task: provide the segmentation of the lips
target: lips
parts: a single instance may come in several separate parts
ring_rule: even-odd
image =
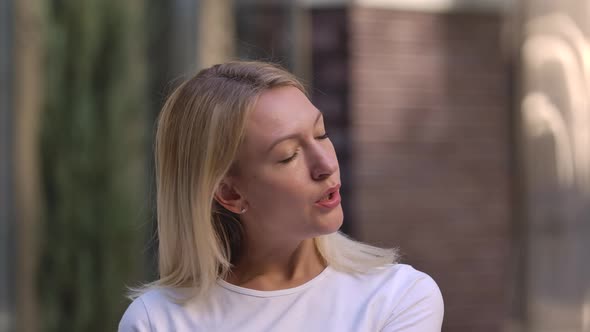
[[[341,201],[341,198],[339,192],[340,184],[338,184],[326,190],[320,199],[316,201],[315,205],[321,207],[331,209],[339,205]]]

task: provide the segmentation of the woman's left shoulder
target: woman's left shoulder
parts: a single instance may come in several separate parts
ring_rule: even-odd
[[[410,321],[420,326],[429,327],[421,331],[439,331],[441,326],[444,313],[444,304],[442,295],[440,289],[434,279],[429,275],[406,264],[396,264],[383,267],[379,273],[384,278],[381,291],[384,291],[391,296],[394,300],[395,305],[387,321],[387,326],[391,327],[400,324],[406,324]]]
[[[383,288],[387,288],[389,293],[397,297],[401,295],[429,295],[442,298],[439,287],[433,278],[426,273],[418,270],[410,265],[398,263],[384,266],[377,269],[373,278],[376,278]]]
[[[377,273],[391,282],[409,285],[419,282],[425,285],[429,285],[431,287],[435,286],[438,288],[435,281],[431,276],[426,273],[416,269],[412,266],[407,264],[398,263],[396,264],[389,264],[383,267],[377,268]]]

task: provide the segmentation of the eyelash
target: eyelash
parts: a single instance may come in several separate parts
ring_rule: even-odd
[[[291,161],[298,155],[298,151],[296,151],[292,156],[284,160],[281,160],[280,163],[285,164],[289,163]],[[323,140],[329,138],[329,136],[327,132],[326,133],[318,137],[316,137],[316,139]]]
[[[280,161],[280,163],[285,164],[286,164],[293,160],[298,154],[298,152],[295,152],[292,156],[284,160]]]
[[[315,138],[317,139],[324,140],[322,139],[327,139],[329,136],[327,132],[323,135]]]

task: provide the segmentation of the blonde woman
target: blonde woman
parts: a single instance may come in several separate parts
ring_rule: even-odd
[[[159,247],[159,279],[136,292],[119,325],[119,331],[370,331],[428,332],[440,331],[443,317],[443,301],[438,286],[429,276],[406,265],[397,263],[395,250],[377,248],[351,240],[338,231],[344,219],[339,192],[341,184],[338,163],[334,148],[325,130],[322,114],[308,99],[303,87],[294,76],[274,65],[256,62],[230,62],[205,69],[176,89],[167,100],[159,117],[156,138],[157,203]]]

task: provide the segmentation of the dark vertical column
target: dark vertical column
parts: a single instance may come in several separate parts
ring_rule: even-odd
[[[342,184],[341,194],[345,218],[342,231],[354,236],[355,231],[353,216],[352,189],[355,185],[351,176],[351,160],[350,151],[351,143],[348,99],[349,95],[349,57],[347,23],[347,7],[340,8],[311,8],[311,46],[312,68],[311,91],[312,101],[324,115],[327,130],[334,145],[339,159]]]
[[[149,112],[148,125],[148,141],[146,146],[147,152],[147,166],[149,178],[148,201],[150,214],[147,218],[152,220],[144,244],[146,255],[145,280],[153,280],[157,278],[157,241],[156,194],[153,144],[155,121],[167,97],[180,83],[196,74],[199,68],[199,15],[201,0],[183,0],[166,1],[148,0],[147,11],[146,30],[148,34],[148,56],[149,78],[147,91]]]
[[[294,61],[291,50],[295,43],[295,39],[291,29],[292,25],[291,17],[292,11],[290,7],[283,2],[271,3],[252,1],[237,1],[235,6],[236,28],[236,54],[240,60],[256,60],[277,63],[290,70],[294,69]]]
[[[170,22],[171,33],[169,37],[172,41],[170,46],[172,50],[170,54],[170,65],[172,72],[178,75],[186,75],[196,72],[198,64],[198,23],[199,17],[200,1],[186,0],[173,0],[171,6],[171,12],[172,16]]]
[[[15,237],[14,194],[13,150],[14,140],[13,126],[14,122],[13,101],[13,70],[14,66],[13,61],[14,8],[12,0],[0,0],[0,331],[15,331],[15,318],[15,284],[14,265],[15,245],[13,241]]]
[[[309,31],[309,11],[296,1],[278,2],[254,0],[239,0],[234,2],[235,31],[234,38],[235,57],[242,60],[256,60],[277,63],[289,70],[305,82],[308,78],[310,70],[309,59],[310,36]]]

